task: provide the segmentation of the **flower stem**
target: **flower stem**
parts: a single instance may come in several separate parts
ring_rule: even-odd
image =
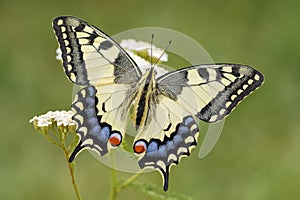
[[[73,166],[69,161],[69,154],[65,146],[65,142],[63,140],[62,143],[62,149],[63,151],[67,162],[68,168],[69,169],[72,182],[73,187],[77,198],[77,200],[81,200],[81,197],[76,183],[74,174],[74,170]]]
[[[111,171],[111,178],[112,182],[110,197],[109,199],[111,200],[115,200],[118,192],[117,181],[117,171],[113,168],[115,167],[114,158],[112,154],[110,155],[111,159],[112,166]]]
[[[110,200],[115,200],[118,192],[117,188],[118,190],[117,183],[117,173],[115,169],[111,169],[112,182],[112,186],[110,196]]]
[[[122,189],[126,188],[128,186],[138,178],[141,174],[141,172],[137,173],[133,175],[127,179],[119,186],[119,190]]]

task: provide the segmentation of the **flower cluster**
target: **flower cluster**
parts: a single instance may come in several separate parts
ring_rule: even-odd
[[[76,125],[74,121],[72,119],[73,112],[71,110],[67,111],[63,110],[61,111],[50,111],[45,114],[43,114],[39,116],[35,116],[28,122],[33,123],[33,124],[35,128],[41,128],[50,127],[53,125],[57,126],[58,127],[75,127]]]

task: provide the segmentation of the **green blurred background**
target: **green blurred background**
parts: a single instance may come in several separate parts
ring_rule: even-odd
[[[55,56],[57,45],[51,26],[52,18],[61,15],[73,15],[83,18],[111,35],[136,27],[155,26],[173,29],[190,36],[202,44],[216,62],[228,62],[243,63],[256,67],[265,75],[266,80],[263,86],[243,102],[239,106],[226,121],[224,130],[217,145],[209,156],[202,160],[198,159],[198,150],[193,151],[192,157],[183,159],[180,165],[172,168],[170,191],[188,194],[196,199],[223,200],[241,199],[245,200],[260,199],[300,199],[300,130],[299,126],[300,46],[300,3],[296,0],[281,1],[253,0],[241,1],[237,0],[223,1],[212,0],[198,1],[161,1],[157,0],[147,1],[134,0],[102,1],[63,1],[59,0],[43,1],[0,0],[0,80],[1,100],[0,179],[0,199],[75,199],[63,154],[36,132],[28,121],[32,116],[44,113],[49,110],[68,109],[71,102],[72,86],[67,80]],[[110,169],[97,161],[87,152],[83,152],[77,159],[76,176],[83,199],[108,199],[110,185]],[[148,199],[148,197],[134,190],[122,190],[117,199]],[[156,172],[149,175],[142,176],[139,180],[143,182],[151,181],[161,187],[160,174]]]

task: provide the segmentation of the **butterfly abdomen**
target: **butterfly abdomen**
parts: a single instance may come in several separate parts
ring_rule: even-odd
[[[143,127],[148,124],[148,116],[151,109],[152,102],[153,100],[153,96],[155,93],[155,74],[153,69],[150,69],[150,70],[146,72],[144,76],[142,77],[137,85],[137,96],[136,94],[134,109],[133,118],[134,124],[135,122],[136,129],[141,129],[139,128]]]

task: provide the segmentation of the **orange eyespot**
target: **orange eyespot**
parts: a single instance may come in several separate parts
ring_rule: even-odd
[[[138,154],[146,152],[147,148],[146,142],[142,140],[138,141],[134,144],[134,152]]]
[[[110,143],[113,147],[118,146],[121,144],[122,136],[118,133],[114,133],[110,135],[109,140]]]

